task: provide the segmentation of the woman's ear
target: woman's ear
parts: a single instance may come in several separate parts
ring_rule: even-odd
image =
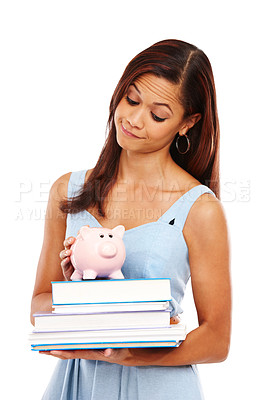
[[[179,131],[179,135],[181,136],[186,134],[201,118],[201,114],[199,113],[197,113],[190,116],[186,119],[185,119],[184,123]]]

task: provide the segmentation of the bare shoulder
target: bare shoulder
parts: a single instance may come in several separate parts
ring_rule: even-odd
[[[53,184],[50,191],[50,196],[51,196],[59,201],[65,199],[67,196],[68,185],[70,177],[72,173],[73,172],[69,172],[59,177]],[[86,171],[85,181],[86,180],[88,180],[93,170],[94,169],[90,169]]]
[[[60,201],[66,198],[67,196],[68,185],[71,174],[71,172],[69,172],[59,177],[53,184],[50,190],[50,199],[56,201]]]
[[[93,171],[93,169],[88,169],[90,170],[87,170],[85,178],[85,182],[86,181],[88,180],[90,176]]]
[[[195,202],[191,208],[186,221],[184,228],[184,234],[188,239],[196,237],[202,238],[214,235],[214,236],[227,233],[227,223],[225,213],[221,201],[211,194],[209,193],[205,193],[198,198]]]
[[[202,223],[204,219],[211,220],[213,219],[211,218],[216,218],[224,216],[224,210],[221,201],[214,196],[213,194],[209,193],[205,193],[198,197],[198,198],[195,202],[191,208],[188,218],[188,220],[191,219],[199,219]]]

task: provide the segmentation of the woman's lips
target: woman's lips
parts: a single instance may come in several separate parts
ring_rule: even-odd
[[[122,123],[121,125],[121,129],[123,133],[127,136],[134,138],[140,139],[139,137],[133,134],[127,130],[126,129],[123,125]]]

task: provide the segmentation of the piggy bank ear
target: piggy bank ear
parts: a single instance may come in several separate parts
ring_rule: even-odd
[[[86,239],[86,238],[88,235],[90,231],[90,229],[89,225],[85,226],[84,226],[80,229],[79,234],[80,235],[82,239]]]
[[[112,230],[113,233],[121,238],[123,237],[125,231],[125,227],[123,225],[119,225],[114,228]]]

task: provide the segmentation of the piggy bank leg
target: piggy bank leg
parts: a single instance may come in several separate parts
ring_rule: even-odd
[[[124,279],[124,277],[121,271],[122,270],[118,270],[109,275],[109,278],[114,279]]]
[[[82,280],[82,272],[81,272],[77,270],[75,270],[71,276],[70,278],[72,281],[77,280]]]
[[[95,279],[97,277],[97,273],[93,270],[88,269],[84,271],[83,272],[83,279]]]

